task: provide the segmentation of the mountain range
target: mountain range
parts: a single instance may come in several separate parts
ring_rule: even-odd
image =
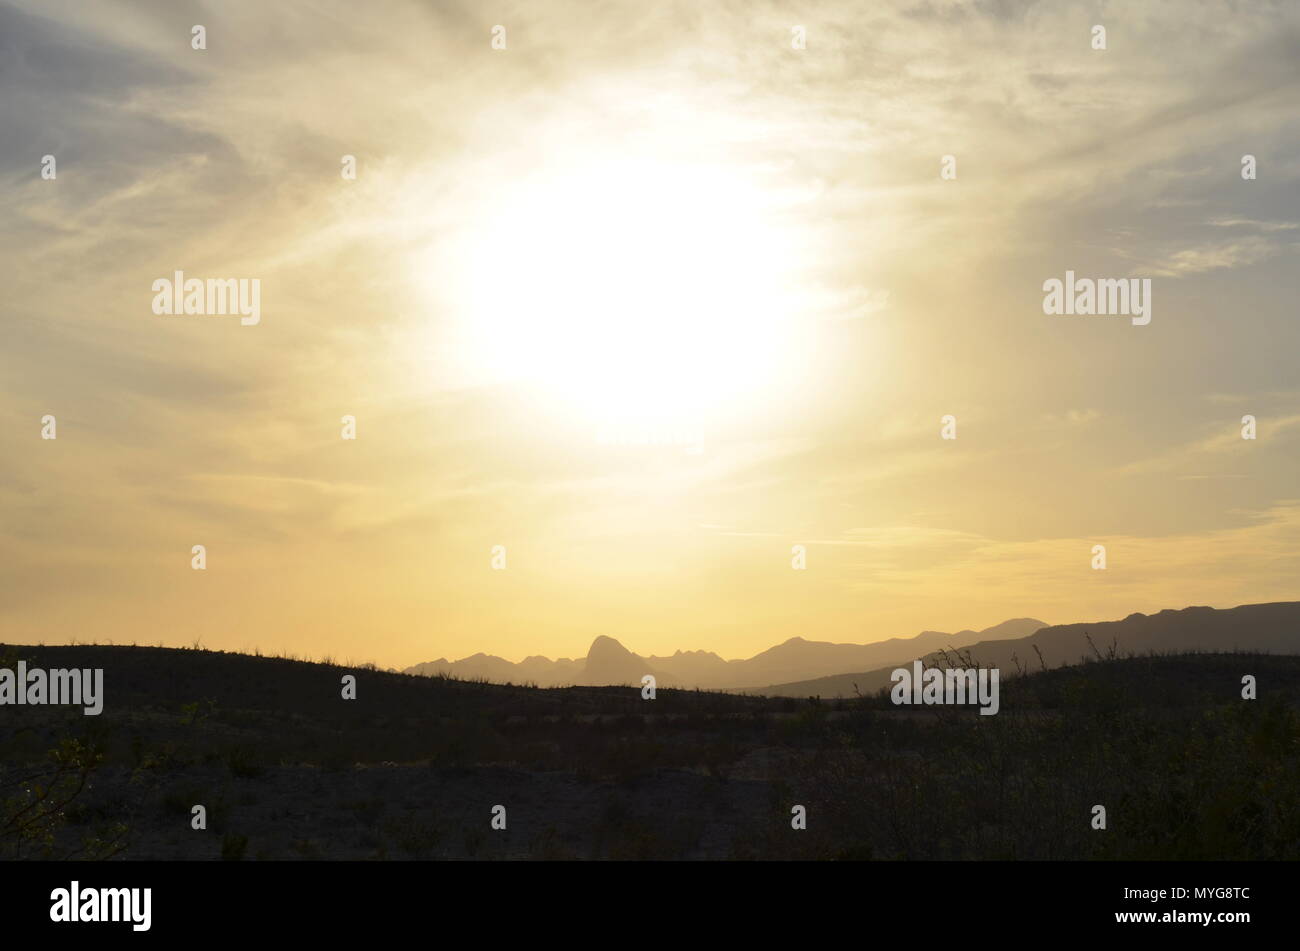
[[[743,691],[776,696],[821,696],[829,698],[872,692],[890,684],[891,670],[920,658],[933,663],[942,651],[960,650],[977,665],[1004,669],[1056,667],[1115,648],[1120,655],[1178,651],[1300,653],[1300,602],[1278,602],[1219,609],[1199,606],[1147,615],[1136,612],[1121,620],[1049,626],[1034,618],[1014,618],[989,628],[948,633],[932,631],[865,644],[834,643],[794,637],[746,659],[727,660],[708,650],[677,651],[670,656],[638,655],[610,636],[597,636],[583,659],[530,657],[516,663],[483,652],[453,662],[443,658],[409,667],[405,673],[553,687],[639,684],[643,675],[654,675],[659,686]]]
[[[1045,626],[1041,620],[1019,617],[979,631],[965,630],[954,633],[928,631],[909,637],[897,637],[869,644],[834,643],[794,637],[746,659],[725,660],[717,654],[706,650],[678,651],[670,656],[641,656],[630,651],[614,638],[602,635],[595,638],[585,658],[552,660],[533,655],[515,664],[497,656],[480,653],[453,662],[444,658],[408,667],[403,673],[485,680],[501,683],[532,683],[538,686],[603,685],[639,684],[645,673],[654,675],[659,686],[730,690],[755,688],[779,682],[810,679],[908,661],[941,648],[956,649],[984,640],[1022,637]]]
[[[1026,636],[983,639],[963,647],[957,666],[966,666],[965,658],[978,667],[997,668],[1009,673],[1021,668],[1032,670],[1058,667],[1113,653],[1119,656],[1195,651],[1211,653],[1256,652],[1279,654],[1300,654],[1300,602],[1275,602],[1224,609],[1196,606],[1178,610],[1166,609],[1150,616],[1138,612],[1116,621],[1045,626]],[[898,665],[892,662],[873,670],[776,683],[753,691],[770,696],[818,696],[829,698],[871,693],[891,684],[891,672]],[[944,664],[937,651],[916,659]]]

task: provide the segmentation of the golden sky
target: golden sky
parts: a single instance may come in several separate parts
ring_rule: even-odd
[[[1300,238],[1300,7],[1206,3],[556,3],[15,3],[0,4],[0,255],[5,343],[0,367],[0,641],[106,641],[286,651],[397,666],[471,654],[578,656],[602,633],[643,654],[702,648],[744,657],[791,637],[860,642],[927,629],[979,628],[1019,615],[1066,623],[1176,607],[1296,599],[1300,564],[1300,393],[1295,279]],[[1043,282],[1070,271],[1094,278],[1152,278],[1152,322],[1043,314]],[[262,318],[154,315],[152,282],[181,270],[189,277],[258,279]],[[1239,438],[1244,414],[1258,418],[1258,439]],[[791,569],[792,545],[807,546],[807,570]],[[194,544],[207,547],[207,570],[191,570]],[[1091,48],[1092,25],[1107,26],[1107,49]],[[41,439],[43,415],[57,417],[57,440]],[[1107,570],[1090,567],[1095,544],[1107,546]],[[191,48],[192,25],[206,26],[206,50]],[[1258,178],[1242,180],[1244,154],[1257,157]],[[341,439],[342,416],[356,416],[356,440]],[[957,418],[957,439],[939,438],[946,414]],[[41,178],[43,155],[57,157],[57,178]],[[687,444],[635,445],[650,432]],[[356,180],[340,175],[342,156],[356,156]],[[956,179],[940,178],[942,156],[955,157]]]

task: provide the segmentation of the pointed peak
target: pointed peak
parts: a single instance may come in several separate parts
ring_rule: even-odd
[[[621,654],[631,654],[619,641],[606,635],[599,635],[593,641],[588,651],[588,657],[595,653],[608,654],[614,653]]]

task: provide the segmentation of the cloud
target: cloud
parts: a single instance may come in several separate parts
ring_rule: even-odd
[[[0,394],[0,557],[16,570],[0,636],[66,631],[206,628],[205,643],[284,637],[344,655],[359,628],[383,640],[394,663],[470,653],[573,653],[575,618],[598,616],[645,627],[648,650],[703,629],[727,632],[734,653],[753,653],[803,622],[860,634],[869,617],[883,634],[952,621],[961,628],[1032,611],[1066,619],[1103,604],[1118,614],[1187,603],[1189,588],[1254,600],[1280,592],[1294,527],[1286,473],[1296,471],[1294,255],[1300,213],[1298,8],[1147,3],[823,3],[795,13],[779,3],[621,4],[595,15],[578,3],[435,4],[380,0],[360,16],[305,4],[30,2],[0,4],[0,253],[8,334]],[[484,208],[533,175],[602,154],[712,164],[760,183],[782,223],[800,236],[789,375],[708,429],[701,456],[601,451],[572,414],[521,385],[483,381],[463,359],[464,310],[449,277]],[[1078,273],[1164,277],[1151,327],[1043,319],[1039,287],[1070,266]],[[174,272],[261,279],[264,321],[257,328],[150,313],[150,281]],[[785,587],[788,556],[763,547],[781,539],[820,546],[806,590]],[[483,552],[503,537],[520,555],[507,579],[482,574]],[[1115,571],[1081,571],[1092,530],[1111,537]],[[190,575],[186,553],[199,535],[213,544],[212,575]],[[1251,411],[1261,420],[1258,444],[1241,447],[1236,420]],[[1107,22],[1111,48],[1090,50],[1089,26]],[[39,441],[38,419],[58,415],[60,440]],[[359,417],[356,443],[337,438],[343,413]],[[1259,180],[1240,181],[1242,153],[1259,157]],[[790,49],[791,18],[807,27],[808,49]],[[489,28],[508,26],[510,50],[491,51]],[[208,26],[208,50],[189,49],[191,24]],[[341,155],[358,156],[358,180],[340,179]],[[943,415],[957,416],[959,439],[939,440]],[[58,156],[58,180],[38,177],[45,153]],[[946,154],[957,157],[957,180],[938,178]],[[1240,511],[1245,486],[1263,517]]]
[[[1284,451],[1295,443],[1288,436],[1300,429],[1300,414],[1294,413],[1287,415],[1258,415],[1256,440],[1245,440],[1242,435],[1242,424],[1239,419],[1226,419],[1213,431],[1187,443],[1169,448],[1155,455],[1119,467],[1116,471],[1121,474],[1134,474],[1177,471],[1200,468],[1212,460],[1243,461],[1245,453],[1262,449],[1275,443]]]
[[[1010,543],[989,538],[961,537],[958,545],[941,545],[947,556],[937,561],[927,557],[907,563],[913,538],[906,525],[882,537],[880,559],[856,566],[863,575],[852,586],[872,596],[895,598],[904,593],[920,598],[938,590],[958,602],[969,603],[987,597],[994,603],[1018,603],[1030,614],[1052,606],[1067,606],[1069,617],[1118,617],[1135,610],[1203,603],[1230,606],[1242,602],[1296,599],[1295,578],[1300,576],[1300,503],[1291,500],[1258,512],[1244,513],[1244,524],[1220,530],[1149,537],[1109,534],[1093,538],[1054,538]],[[1091,568],[1092,546],[1100,543],[1106,546],[1108,567],[1098,572]],[[898,545],[891,550],[886,541],[892,537]],[[1090,604],[1090,615],[1078,604]]]
[[[1295,249],[1297,245],[1284,245],[1259,237],[1249,237],[1244,239],[1204,243],[1197,246],[1174,251],[1160,258],[1147,258],[1129,273],[1133,275],[1179,278],[1211,271],[1244,267],[1256,264],[1267,259],[1285,249]]]

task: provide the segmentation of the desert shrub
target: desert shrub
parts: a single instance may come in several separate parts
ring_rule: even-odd
[[[0,774],[0,858],[12,860],[29,858],[86,859],[105,859],[121,852],[126,846],[127,826],[117,821],[105,829],[82,834],[79,846],[74,846],[58,835],[70,821],[85,825],[96,817],[84,800],[91,778],[103,760],[102,748],[75,738],[63,738],[43,763],[30,766],[12,766]]]

